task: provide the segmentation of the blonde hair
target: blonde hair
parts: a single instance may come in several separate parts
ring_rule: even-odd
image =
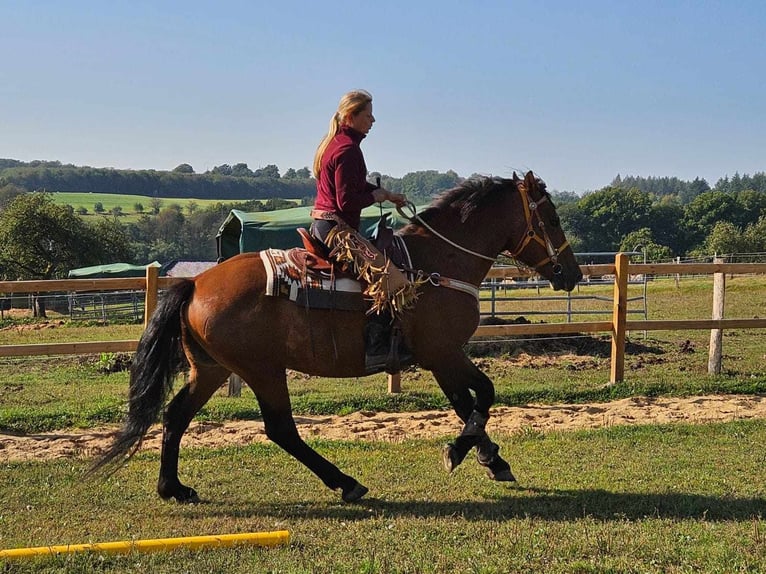
[[[344,119],[350,115],[354,115],[363,110],[366,106],[372,102],[372,97],[370,93],[364,90],[353,90],[343,95],[340,101],[336,112],[331,119],[328,132],[319,145],[316,151],[313,164],[313,176],[318,179],[323,155],[327,147],[336,134],[337,134]]]

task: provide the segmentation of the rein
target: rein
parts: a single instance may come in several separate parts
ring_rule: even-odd
[[[497,259],[496,258],[487,256],[464,247],[454,242],[435,230],[422,219],[417,213],[415,205],[408,201],[403,207],[409,208],[413,214],[409,216],[403,212],[403,208],[399,206],[396,207],[398,213],[404,218],[412,222],[416,220],[433,234],[450,245],[466,253],[479,258],[493,262]]]
[[[553,265],[555,274],[561,273],[561,268],[557,263],[558,254],[569,246],[568,239],[558,248],[554,247],[543,222],[540,218],[536,208],[550,199],[547,195],[537,202],[530,200],[525,185],[517,185],[516,188],[522,196],[522,202],[526,223],[526,232],[515,249],[505,252],[512,258],[516,259],[527,247],[531,241],[535,241],[546,249],[548,256],[531,267],[536,270],[550,261]],[[491,257],[471,250],[456,243],[434,229],[419,216],[414,205],[409,201],[403,206],[397,206],[397,212],[404,218],[413,223],[417,221],[438,238],[461,251],[481,259],[494,262],[497,257]],[[536,218],[542,237],[535,229],[533,224]],[[410,216],[404,212],[404,208],[410,209]]]

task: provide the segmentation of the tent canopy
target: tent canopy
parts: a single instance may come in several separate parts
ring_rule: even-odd
[[[310,214],[312,207],[298,207],[268,212],[245,212],[238,210],[232,210],[220,227],[216,238],[217,244],[218,260],[222,261],[240,253],[258,251],[270,248],[287,249],[301,246],[302,242],[295,228],[300,227],[309,228],[312,221]],[[360,227],[364,235],[369,235],[380,218],[381,212],[379,206],[373,205],[362,211]],[[389,208],[383,210],[392,228],[397,229],[407,223],[396,211]],[[417,208],[418,212],[425,208]]]
[[[67,277],[72,279],[83,278],[119,278],[142,277],[146,276],[146,268],[149,266],[162,267],[159,263],[155,261],[147,265],[133,265],[125,263],[118,263],[101,265],[86,267],[70,270]],[[161,269],[160,275],[163,274]]]

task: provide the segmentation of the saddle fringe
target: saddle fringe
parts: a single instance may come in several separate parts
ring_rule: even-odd
[[[399,280],[391,282],[392,268],[400,274],[389,258],[382,254],[377,259],[383,259],[382,265],[372,261],[362,253],[354,241],[348,235],[340,234],[335,239],[335,244],[330,255],[340,262],[349,264],[357,275],[358,279],[367,284],[363,294],[371,300],[371,306],[367,313],[370,314],[388,311],[397,316],[403,311],[414,306],[419,294],[419,286],[428,280],[420,279],[413,282]]]

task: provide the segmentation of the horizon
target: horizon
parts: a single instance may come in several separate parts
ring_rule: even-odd
[[[652,178],[657,179],[671,179],[675,178],[684,183],[691,183],[697,179],[704,180],[711,188],[715,187],[716,183],[720,180],[738,176],[743,177],[747,177],[766,172],[762,171],[750,173],[735,171],[735,174],[726,174],[718,177],[712,182],[700,176],[696,176],[689,179],[683,179],[677,176],[671,175],[647,175],[625,174],[616,174],[608,182],[593,189],[586,190],[581,192],[576,192],[569,190],[559,190],[554,188],[549,191],[560,193],[573,192],[580,196],[610,186],[614,180],[618,177],[622,179],[629,178],[648,179]],[[80,165],[73,163],[65,163],[58,160],[45,159],[21,160],[14,158],[8,158],[0,157],[0,161],[18,161],[27,164],[36,162],[47,163],[54,163],[58,162],[63,167],[67,167],[91,169],[108,169],[118,171],[143,171],[172,172],[178,165],[170,169],[138,168],[118,168],[111,166],[104,166]],[[211,171],[199,172],[193,165],[194,173],[190,175],[205,175]],[[464,179],[470,178],[472,174],[465,175],[460,173],[455,170],[450,170],[457,172],[458,176]],[[392,176],[391,174],[381,173],[385,177],[391,177],[396,179],[400,179],[404,176]],[[268,165],[277,165],[280,173],[280,177],[284,176],[284,169],[276,164],[265,164]],[[300,169],[302,167],[295,167],[291,166],[286,169]],[[429,171],[427,170],[416,170],[419,171]],[[252,170],[252,166],[247,166]],[[309,179],[314,179],[312,175]]]

